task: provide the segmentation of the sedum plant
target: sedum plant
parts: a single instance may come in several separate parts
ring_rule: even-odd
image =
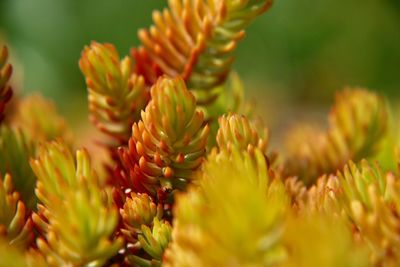
[[[88,88],[88,98],[91,121],[102,131],[111,136],[118,145],[127,141],[130,135],[130,131],[132,123],[138,120],[140,115],[140,111],[144,108],[147,102],[147,92],[143,77],[134,73],[132,69],[132,63],[129,57],[121,59],[113,44],[100,44],[94,41],[89,47],[85,47],[79,62],[80,68],[86,79],[86,83]]]
[[[128,143],[128,148],[123,148],[119,150],[122,163],[126,169],[127,177],[123,180],[124,186],[140,192],[145,192],[155,197],[159,190],[166,191],[177,189],[183,190],[185,186],[191,178],[193,173],[202,163],[205,153],[209,129],[207,125],[203,125],[204,121],[204,116],[202,112],[197,110],[195,98],[187,89],[183,80],[179,78],[173,79],[162,76],[151,89],[151,100],[142,113],[141,120],[132,126],[132,135]]]
[[[14,190],[11,177],[9,174],[6,174],[3,179],[0,180],[0,204],[1,208],[0,215],[0,236],[5,238],[11,246],[27,247],[33,239],[34,235],[32,229],[33,224],[31,219],[28,214],[24,203],[20,199],[19,193]]]
[[[38,179],[36,189],[36,193],[43,206],[43,211],[39,211],[46,221],[41,220],[39,215],[33,216],[35,223],[42,227],[43,237],[38,238],[37,245],[51,265],[60,266],[76,265],[81,266],[89,265],[96,266],[101,266],[112,256],[116,253],[123,243],[121,238],[114,239],[112,236],[118,222],[118,213],[116,207],[111,201],[107,188],[102,188],[96,173],[91,167],[90,159],[86,150],[78,150],[76,154],[76,162],[66,145],[60,142],[52,142],[41,148],[38,159],[31,161],[31,165]]]
[[[333,173],[338,169],[342,168],[349,160],[358,161],[364,158],[372,158],[378,153],[379,147],[382,143],[388,130],[388,111],[387,104],[383,97],[375,93],[359,88],[351,89],[347,88],[337,94],[335,103],[329,115],[329,127],[327,131],[316,134],[321,131],[311,130],[302,133],[294,130],[293,134],[303,137],[299,140],[298,136],[293,137],[293,141],[289,135],[288,148],[288,157],[286,165],[288,174],[299,174],[307,184],[320,175],[326,173]]]
[[[283,185],[280,180],[274,180],[269,177],[265,160],[262,152],[258,149],[254,149],[248,152],[233,147],[232,151],[223,150],[217,154],[212,154],[203,166],[203,170],[198,174],[199,186],[191,188],[185,195],[178,196],[173,229],[172,242],[166,253],[166,266],[213,266],[274,266],[281,261],[284,256],[284,251],[279,240],[281,235],[283,226],[280,222],[284,216],[286,207],[286,197]],[[207,219],[203,218],[206,213]]]
[[[93,42],[83,50],[79,65],[87,85],[90,120],[104,135],[89,136],[107,148],[110,156],[102,161],[84,148],[76,149],[81,134],[73,135],[53,104],[38,95],[22,96],[12,90],[10,83],[12,70],[6,47],[0,49],[0,266],[114,266],[191,266],[249,266],[299,267],[320,266],[375,267],[400,265],[399,237],[400,229],[400,172],[392,167],[397,162],[396,125],[391,124],[389,104],[382,95],[360,88],[347,88],[337,93],[336,100],[328,117],[326,130],[302,124],[286,134],[285,147],[279,139],[273,143],[277,153],[268,152],[270,130],[257,121],[244,97],[244,86],[237,74],[231,71],[235,48],[244,35],[245,28],[258,16],[271,7],[271,0],[168,0],[164,11],[153,11],[153,26],[146,30],[139,30],[140,46],[132,49],[131,55],[121,56],[113,45]]]

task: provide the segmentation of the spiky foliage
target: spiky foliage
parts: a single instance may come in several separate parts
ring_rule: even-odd
[[[303,211],[310,212],[322,213],[326,215],[334,216],[338,216],[342,214],[343,207],[338,203],[337,198],[340,193],[342,189],[340,183],[335,175],[323,175],[315,182],[317,183],[311,186],[307,192],[306,197],[304,204]]]
[[[4,117],[5,106],[12,96],[13,92],[10,85],[8,83],[12,73],[12,66],[9,64],[7,64],[8,54],[8,50],[5,46],[0,49],[0,124]]]
[[[353,163],[349,163],[338,176],[343,192],[338,197],[341,202],[344,209],[353,223],[357,237],[365,242],[370,250],[370,255],[371,262],[378,266],[396,266],[400,261],[400,221],[399,217],[400,211],[400,180],[391,173],[385,174],[377,164],[370,164],[366,161],[362,161],[359,168]]]
[[[252,266],[301,267],[305,266],[384,267],[400,266],[400,174],[384,173],[379,166],[362,161],[359,166],[347,161],[373,158],[383,161],[385,168],[393,167],[393,151],[394,137],[386,138],[389,126],[386,102],[380,95],[361,89],[347,89],[338,95],[331,113],[327,130],[310,127],[291,132],[289,148],[282,165],[272,164],[274,159],[267,155],[268,133],[249,116],[247,106],[243,104],[243,87],[237,75],[227,79],[233,59],[232,54],[247,25],[257,16],[269,8],[272,0],[169,0],[165,11],[152,13],[155,26],[138,32],[143,45],[133,52],[135,66],[129,57],[121,58],[111,44],[93,43],[83,51],[80,66],[85,77],[89,93],[89,106],[93,123],[112,138],[101,142],[107,144],[113,158],[106,165],[114,168],[103,177],[94,168],[85,149],[78,150],[75,157],[70,151],[71,141],[63,120],[57,115],[53,106],[38,96],[16,100],[15,109],[0,128],[0,173],[5,174],[0,180],[0,266],[212,266]],[[12,91],[8,84],[12,68],[6,64],[7,50],[3,48],[0,52],[0,122]],[[38,148],[36,143],[57,139]]]
[[[141,230],[138,236],[139,241],[141,248],[150,256],[146,258],[133,255],[127,257],[128,262],[135,266],[161,266],[162,258],[163,254],[169,243],[171,238],[171,234],[172,228],[169,222],[165,220],[161,221],[156,217],[154,217],[151,228],[143,223]]]
[[[76,164],[73,156],[66,145],[61,142],[52,142],[41,148],[38,159],[31,161],[31,165],[38,179],[36,193],[39,199],[48,211],[44,214],[47,218],[48,224],[44,230],[46,239],[41,238],[37,239],[37,245],[51,265],[58,266],[68,266],[72,265],[81,266],[87,265],[96,266],[101,266],[112,256],[117,253],[122,244],[122,239],[113,240],[112,236],[118,221],[118,211],[107,195],[107,189],[103,191],[97,175],[91,167],[90,159],[86,150],[78,150],[76,154]],[[39,221],[39,216],[35,216],[35,220]]]
[[[130,136],[132,123],[138,120],[140,115],[140,111],[144,108],[148,100],[147,92],[144,80],[141,76],[133,73],[131,60],[128,56],[121,60],[117,51],[113,45],[109,44],[100,44],[92,41],[91,46],[84,49],[79,64],[81,70],[85,76],[89,94],[88,99],[89,101],[90,117],[93,123],[102,131],[112,136],[117,145],[126,143]]]
[[[121,231],[127,241],[134,243],[138,241],[137,236],[141,231],[142,225],[150,226],[153,222],[154,218],[162,219],[163,207],[160,205],[156,205],[150,197],[146,193],[141,194],[131,193],[129,198],[128,196],[123,206],[124,207],[120,209],[120,213],[123,221],[123,227]]]
[[[17,191],[21,194],[21,198],[28,208],[34,209],[36,204],[36,198],[34,192],[34,190],[36,179],[29,165],[29,158],[35,155],[35,148],[33,142],[27,138],[25,133],[20,129],[14,129],[2,124],[0,128],[0,173],[9,173],[13,179],[13,183]]]
[[[148,30],[140,30],[138,34],[143,46],[133,52],[137,62],[136,71],[144,76],[149,83],[154,83],[157,77],[162,73],[172,77],[182,76],[188,83],[188,87],[197,91],[209,90],[223,83],[228,76],[233,60],[232,53],[235,49],[239,40],[243,38],[246,26],[271,6],[273,0],[241,0],[237,1],[225,0],[209,0],[205,1],[187,0],[168,0],[168,7],[163,12],[157,11],[153,12],[154,25]],[[201,103],[207,103],[216,96],[210,92],[197,100]]]
[[[232,146],[233,146],[240,150],[246,150],[249,146],[259,148],[265,155],[268,142],[268,132],[265,128],[264,131],[263,136],[259,136],[256,128],[252,126],[248,119],[244,116],[236,114],[229,114],[220,117],[218,121],[220,126],[216,136],[218,147],[221,149],[226,149],[230,150]]]
[[[215,94],[215,99],[212,99],[212,103],[208,103],[207,106],[200,106],[200,109],[204,112],[206,120],[210,128],[210,133],[208,141],[208,148],[211,148],[217,145],[216,141],[216,137],[219,127],[218,118],[228,113],[235,113],[244,115],[250,119],[252,114],[251,115],[252,108],[249,103],[245,101],[244,96],[244,86],[237,73],[233,72],[229,77],[224,84],[217,87],[213,89],[212,94]],[[192,91],[195,95],[197,100],[198,99],[203,97],[199,95],[202,93],[198,91]],[[203,94],[210,94],[208,91]]]
[[[10,245],[21,247],[26,247],[33,239],[32,222],[24,204],[20,199],[18,192],[14,191],[12,183],[11,176],[7,174],[3,178],[5,179],[0,178],[0,237],[5,237],[8,241]]]
[[[381,96],[369,91],[362,89],[347,89],[337,94],[335,103],[329,116],[329,129],[324,133],[316,133],[312,131],[307,131],[302,141],[293,143],[288,149],[287,171],[291,175],[300,175],[308,185],[320,175],[326,173],[332,173],[341,168],[350,160],[358,161],[364,158],[369,158],[376,154],[380,144],[384,137],[387,131],[388,121],[388,110],[386,102]],[[289,136],[289,140],[293,137]]]
[[[71,140],[71,133],[69,130],[63,117],[59,115],[54,103],[37,94],[31,95],[21,99],[18,104],[17,113],[13,119],[13,124],[17,125],[19,128],[24,129],[24,131],[29,138],[36,141],[50,141],[61,137],[65,140]]]
[[[197,110],[194,96],[188,91],[184,82],[181,78],[172,79],[162,76],[151,89],[151,100],[141,115],[141,121],[133,124],[131,137],[129,141],[129,148],[120,148],[119,153],[127,175],[121,182],[122,186],[140,192],[145,192],[156,197],[159,190],[183,189],[191,178],[194,171],[201,165],[205,152],[205,148],[210,127],[203,125],[204,114]]]
[[[174,212],[174,227],[172,235],[172,241],[165,254],[163,265],[169,266],[273,266],[282,260],[284,252],[279,243],[282,227],[281,221],[286,207],[286,197],[283,186],[279,180],[272,180],[268,175],[267,168],[263,154],[259,149],[254,149],[251,153],[246,151],[241,152],[235,148],[230,152],[225,150],[216,155],[211,156],[203,166],[202,170],[199,174],[199,188],[194,187],[187,193],[178,197]]]

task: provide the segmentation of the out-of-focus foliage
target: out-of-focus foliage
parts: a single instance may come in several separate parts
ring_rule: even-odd
[[[9,266],[18,267],[46,267],[50,266],[46,263],[45,257],[36,251],[32,249],[24,253],[20,250],[15,247],[8,245],[4,240],[0,239],[0,267],[11,267]]]
[[[36,203],[36,198],[34,194],[34,187],[36,180],[34,175],[29,165],[29,158],[35,156],[35,147],[33,141],[29,140],[23,130],[19,129],[14,129],[8,126],[4,125],[0,127],[0,153],[1,157],[0,164],[0,173],[9,173],[13,179],[13,183],[16,189],[21,195],[21,197],[29,208],[33,209]]]
[[[289,259],[280,266],[285,267],[315,267],[319,266],[330,267],[340,266],[347,267],[365,267],[369,266],[368,257],[365,250],[362,246],[356,244],[352,237],[350,229],[347,228],[345,222],[339,218],[332,217],[328,215],[304,215],[297,217],[291,217],[287,223],[283,238],[283,242],[286,246]]]
[[[319,175],[326,173],[330,174],[341,168],[350,160],[358,161],[364,158],[371,158],[377,155],[384,139],[387,135],[389,121],[387,104],[383,97],[371,92],[361,89],[347,89],[337,94],[336,100],[329,116],[329,127],[327,131],[321,133],[318,129],[304,130],[300,130],[289,132],[287,150],[287,170],[290,175],[299,175],[304,179],[306,183],[309,183]],[[301,125],[298,127],[305,127]]]
[[[265,96],[277,89],[287,91],[289,96],[329,100],[333,92],[344,85],[361,86],[372,88],[396,95],[399,87],[398,73],[400,58],[400,33],[397,26],[400,21],[400,8],[397,0],[366,0],[361,3],[355,0],[344,1],[324,0],[303,0],[295,1],[284,0],[276,1],[267,16],[263,16],[247,29],[246,41],[238,46],[234,66],[241,74],[247,84],[253,80],[259,80],[264,86],[257,88],[250,86],[249,90]],[[93,40],[114,43],[123,56],[129,53],[129,48],[140,43],[136,33],[136,28],[147,27],[151,24],[151,11],[155,9],[160,10],[168,4],[163,0],[144,1],[121,0],[99,4],[97,0],[63,0],[55,2],[48,0],[36,0],[35,3],[28,0],[3,0],[0,4],[0,28],[17,52],[18,57],[26,68],[24,79],[24,90],[44,90],[47,96],[55,98],[64,111],[73,102],[64,102],[64,98],[74,92],[84,95],[84,83],[76,66],[76,61],[83,46]],[[304,15],[306,10],[312,10],[311,14]]]
[[[10,99],[12,95],[13,91],[8,83],[12,73],[12,67],[11,65],[7,63],[8,55],[8,50],[6,47],[2,47],[0,51],[0,122],[3,120],[4,116],[5,106]]]
[[[256,148],[250,153],[246,151],[241,152],[234,146],[231,152],[223,150],[218,154],[214,154],[209,157],[198,177],[199,188],[194,187],[186,194],[178,197],[175,211],[174,228],[172,236],[172,242],[165,255],[165,266],[273,266],[282,260],[284,251],[279,241],[283,226],[280,222],[286,210],[286,197],[283,185],[279,180],[274,180],[268,176],[266,163],[262,152]]]
[[[400,185],[399,178],[392,173],[384,173],[377,163],[373,165],[363,160],[358,168],[354,163],[350,162],[338,176],[340,183],[343,188],[343,195],[339,195],[339,200],[343,202],[343,206],[354,224],[361,239],[366,243],[370,245],[371,253],[371,261],[376,265],[396,266],[399,262],[400,258],[399,242],[400,238],[399,232],[400,228],[398,215],[400,211]]]
[[[4,235],[9,242],[12,246],[27,247],[32,240],[34,236],[32,229],[32,222],[29,216],[24,203],[19,199],[19,195],[13,188],[11,176],[7,174],[0,181],[0,235],[2,238]]]
[[[67,141],[71,141],[71,133],[66,124],[64,118],[60,116],[53,102],[44,98],[37,94],[28,96],[20,100],[19,106],[15,115],[14,121],[16,126],[22,129],[23,128],[29,129],[29,131],[25,131],[28,136],[29,134],[29,139],[37,141],[51,141],[58,138],[62,138]]]
[[[326,122],[328,129],[304,124],[296,132],[284,127],[266,129],[255,114],[257,109],[245,100],[243,83],[231,69],[237,42],[244,37],[243,29],[272,5],[270,0],[170,0],[166,2],[146,1],[147,5],[163,5],[167,9],[152,12],[154,26],[138,31],[141,44],[137,44],[122,30],[129,25],[129,32],[137,30],[124,19],[122,12],[117,19],[101,15],[102,22],[116,33],[121,33],[126,45],[133,48],[130,55],[120,56],[115,46],[100,38],[84,48],[79,64],[86,81],[90,114],[96,127],[109,135],[108,139],[93,132],[80,129],[74,136],[53,105],[39,96],[27,97],[20,93],[22,72],[18,70],[11,80],[11,61],[15,67],[18,58],[8,57],[7,48],[0,51],[0,120],[0,186],[0,266],[225,266],[252,266],[298,267],[307,266],[384,267],[400,266],[400,198],[400,173],[394,166],[400,162],[398,107],[389,112],[389,104],[380,93],[351,87],[337,94],[336,101]],[[399,7],[391,0],[376,1],[367,0],[350,10],[355,0],[342,3],[331,0],[288,1],[282,0],[272,9],[261,34],[252,36],[269,41],[260,49],[246,49],[251,55],[243,59],[247,64],[244,73],[258,75],[257,62],[263,65],[263,88],[269,88],[268,116],[283,125],[288,119],[282,110],[293,107],[275,101],[284,87],[312,89],[291,93],[290,97],[306,96],[318,86],[317,97],[330,92],[340,73],[349,84],[355,82],[348,74],[364,85],[379,84],[385,90],[399,83],[391,77],[398,71],[399,31],[391,24]],[[74,14],[89,10],[80,15],[91,24],[87,29],[78,17],[71,20],[87,44],[85,33],[90,32],[90,40],[101,27],[95,16],[105,6],[110,13],[128,0],[118,0],[102,5],[91,1],[58,1],[56,5],[66,12],[49,12],[54,3],[49,0],[36,0],[46,2],[46,16],[58,16],[40,29],[65,41],[55,51],[62,50],[77,70],[78,52],[73,57],[66,51],[75,49],[71,31],[61,27],[69,20],[59,14]],[[35,9],[38,3],[5,0],[0,2],[0,23],[12,21],[19,8]],[[21,30],[15,20],[7,31],[7,36],[18,52],[35,47],[35,42],[19,41],[12,29]],[[356,32],[347,36],[358,47],[354,54],[341,53],[343,46],[336,38],[346,33],[354,21]],[[282,140],[275,141],[276,152],[268,153],[269,132],[288,137],[286,152]],[[59,78],[53,70],[40,75],[32,71],[45,88]],[[107,145],[110,158],[102,159],[96,142]],[[366,39],[379,34],[379,56],[370,49],[376,42]],[[139,0],[122,7],[126,13],[133,4],[138,12],[145,14]],[[77,85],[71,78],[59,80],[68,90]],[[87,148],[78,149],[75,156],[72,152],[77,144],[87,145],[95,157],[90,158]],[[75,107],[67,113],[82,116],[81,110]],[[29,20],[34,27],[48,18]],[[52,60],[62,69],[63,61],[55,56]],[[294,113],[288,120],[298,120],[302,114]],[[383,69],[378,62],[383,58],[388,58]],[[45,61],[35,58],[37,69]],[[63,98],[65,106],[76,102]],[[314,42],[298,45],[309,37]],[[262,18],[253,29],[264,25]],[[311,17],[303,9],[307,8],[313,11]],[[364,14],[374,14],[375,22]],[[352,62],[366,52],[367,57]],[[49,39],[39,39],[46,46]],[[392,42],[384,42],[389,34]]]

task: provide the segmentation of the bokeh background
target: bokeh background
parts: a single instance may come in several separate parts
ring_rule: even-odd
[[[248,98],[255,98],[262,115],[271,124],[283,124],[309,116],[314,110],[317,117],[329,108],[335,91],[346,86],[361,86],[376,90],[388,96],[388,99],[397,99],[400,94],[400,0],[276,0],[271,10],[258,19],[249,27],[246,38],[240,45],[236,53],[237,58],[234,66],[243,80]],[[130,48],[139,44],[136,33],[138,28],[150,26],[151,20],[152,9],[162,9],[167,3],[163,0],[0,0],[0,43],[6,42],[11,48],[15,68],[14,85],[24,94],[39,90],[46,96],[54,99],[63,115],[73,122],[86,119],[86,88],[78,66],[78,60],[83,47],[93,40],[115,44],[121,55],[129,54]]]

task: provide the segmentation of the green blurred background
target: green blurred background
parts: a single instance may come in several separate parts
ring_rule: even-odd
[[[391,98],[399,95],[400,83],[400,0],[276,0],[271,10],[254,22],[247,31],[247,37],[240,45],[236,53],[237,57],[234,67],[242,78],[250,96],[257,99],[258,105],[267,113],[276,108],[280,112],[286,112],[294,107],[324,106],[331,101],[335,91],[347,85],[367,87],[384,93]],[[128,54],[131,46],[138,46],[137,29],[151,24],[151,13],[153,9],[160,9],[166,5],[166,0],[0,0],[0,42],[5,42],[10,45],[16,70],[14,80],[15,85],[22,92],[42,91],[44,95],[54,99],[64,115],[71,118],[75,114],[83,117],[76,105],[82,107],[86,105],[86,88],[77,64],[82,48],[92,40],[114,43],[122,55]],[[277,116],[276,111],[271,116]]]

